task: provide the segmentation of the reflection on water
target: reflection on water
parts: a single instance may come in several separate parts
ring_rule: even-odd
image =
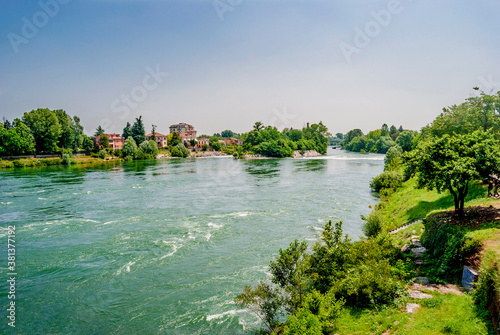
[[[302,171],[300,172],[306,171],[313,172],[326,170],[328,164],[328,160],[318,159],[300,159],[302,160],[298,160],[294,161],[294,167],[295,165],[297,171]]]
[[[277,159],[257,159],[255,160],[249,160],[244,162],[245,166],[244,170],[250,175],[257,177],[257,179],[272,178],[279,177],[280,172],[281,160]]]

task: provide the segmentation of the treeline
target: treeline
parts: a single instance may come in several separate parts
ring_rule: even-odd
[[[404,151],[410,151],[412,147],[416,146],[418,139],[414,140],[418,132],[410,130],[404,130],[402,126],[396,128],[393,124],[390,128],[384,123],[381,128],[371,131],[365,135],[363,133],[360,129],[353,129],[347,133],[341,143],[342,148],[349,151],[358,152],[363,152],[380,153],[385,154],[392,147],[397,145]]]
[[[65,149],[77,151],[80,148],[84,150],[89,150],[93,147],[93,143],[83,132],[83,128],[80,124],[80,119],[76,116],[71,117],[63,109],[51,110],[44,108],[41,108],[24,113],[21,119],[16,118],[12,123],[7,120],[0,124],[0,155],[20,155],[43,154],[61,153]]]
[[[280,132],[276,127],[268,126],[265,127],[260,121],[255,123],[253,129],[249,132],[242,134],[240,138],[243,143],[241,151],[258,154],[269,157],[291,157],[295,150],[303,151],[310,150],[315,150],[321,154],[326,154],[327,146],[328,129],[321,121],[317,124],[311,124],[307,123],[306,127],[299,129],[292,129],[286,128]]]

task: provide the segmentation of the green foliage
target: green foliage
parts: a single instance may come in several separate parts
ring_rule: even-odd
[[[109,137],[105,134],[104,133],[100,135],[99,141],[100,147],[101,147],[105,149],[109,148]]]
[[[35,153],[35,142],[34,138],[31,134],[30,130],[23,122],[18,119],[16,119],[10,127],[9,129],[4,128],[4,124],[0,123],[0,155],[14,156],[17,155],[29,155]]]
[[[221,137],[226,138],[230,138],[239,136],[238,135],[238,134],[233,132],[230,130],[225,130],[221,132]]]
[[[374,191],[379,192],[383,189],[390,189],[395,190],[401,186],[403,181],[403,172],[397,171],[384,171],[383,173],[376,176],[371,180],[370,186]]]
[[[36,152],[41,153],[50,153],[57,152],[57,145],[61,132],[61,127],[55,112],[45,108],[46,109],[37,109],[24,113],[22,121],[29,127],[36,143]]]
[[[132,159],[134,158],[138,150],[137,144],[133,138],[134,137],[129,137],[125,142],[122,148],[122,153],[124,158],[130,157]]]
[[[254,289],[249,286],[245,286],[242,294],[238,295],[235,300],[237,304],[250,310],[267,326],[269,332],[272,332],[278,323],[278,320],[281,313],[282,305],[282,301],[281,296],[274,288],[267,284],[260,282]]]
[[[101,149],[98,153],[98,157],[101,159],[105,159],[107,155],[107,151],[105,149]]]
[[[146,135],[143,122],[142,120],[142,116],[139,116],[134,123],[131,128],[131,135],[134,139],[136,143],[141,143],[145,141],[146,139]]]
[[[384,170],[387,170],[387,166],[396,158],[401,158],[403,152],[400,146],[398,145],[391,147],[387,152],[384,159]]]
[[[456,281],[460,278],[465,259],[477,252],[480,246],[479,242],[466,236],[464,231],[448,222],[442,217],[431,216],[425,220],[425,230],[421,237],[422,244],[428,249],[427,252],[429,267],[429,272],[431,279],[435,280]]]
[[[498,255],[492,250],[486,251],[481,263],[481,268],[479,277],[472,295],[476,308],[476,312],[483,321],[491,327],[488,328],[493,329],[492,320],[488,308],[490,306],[499,304],[498,297],[500,297],[500,276],[498,260]],[[495,331],[490,333],[495,334]]]
[[[467,194],[470,182],[476,179],[488,179],[491,174],[499,174],[500,162],[500,143],[493,138],[492,134],[482,131],[477,131],[471,134],[450,136],[445,134],[442,138],[434,138],[426,142],[421,142],[417,148],[408,159],[409,170],[417,172],[418,187],[425,187],[430,190],[435,189],[439,192],[447,190],[453,195],[456,213],[463,215],[464,200]]]
[[[123,130],[122,137],[124,137],[126,139],[131,136],[132,136],[132,131],[131,126],[129,122],[128,121],[124,129]]]
[[[152,140],[148,141],[146,141],[142,142],[139,146],[139,149],[145,154],[154,157],[157,155],[159,150],[158,149],[156,142]]]
[[[395,142],[404,152],[407,152],[412,150],[412,142],[414,138],[417,134],[417,132],[409,130],[405,130],[400,133],[399,134]]]
[[[71,151],[67,151],[63,153],[62,158],[62,163],[63,165],[67,165],[71,164],[71,158],[72,156]]]
[[[391,147],[395,145],[394,141],[388,136],[382,136],[376,141],[376,146],[378,154],[379,153],[385,154]]]
[[[94,136],[98,136],[104,134],[105,132],[105,130],[99,125],[96,129],[95,134],[94,132]]]
[[[370,238],[378,236],[382,231],[383,223],[382,217],[379,212],[375,211],[372,211],[368,217],[367,216],[366,221],[362,228],[363,232],[364,233],[366,237]]]
[[[172,156],[174,157],[178,157],[185,158],[189,156],[190,155],[190,151],[184,145],[179,143],[179,144],[174,147],[170,150]]]
[[[73,120],[64,110],[59,109],[53,111],[56,115],[61,129],[60,136],[58,140],[58,147],[63,148],[74,148],[75,144],[74,143],[76,138],[75,129],[75,124]]]
[[[83,138],[82,143],[82,149],[88,153],[89,153],[93,150],[94,146],[94,144],[92,140],[86,135],[83,135],[82,138]]]

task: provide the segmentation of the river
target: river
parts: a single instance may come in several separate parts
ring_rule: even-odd
[[[67,166],[15,169],[0,172],[0,268],[0,334],[7,330],[8,285],[7,281],[7,225],[16,225],[16,334],[243,334],[259,326],[254,316],[232,303],[243,287],[267,278],[269,261],[276,256],[279,248],[286,248],[293,239],[306,240],[312,247],[326,221],[344,220],[344,231],[357,240],[363,223],[359,216],[369,214],[369,206],[379,201],[369,188],[370,179],[383,171],[383,155],[350,153],[330,149],[327,156],[304,159],[234,160],[230,158],[171,159],[102,165],[95,167]]]

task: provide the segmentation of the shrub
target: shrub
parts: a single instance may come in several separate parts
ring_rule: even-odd
[[[372,211],[366,220],[366,221],[362,228],[363,233],[369,238],[372,237],[376,237],[382,230],[382,219],[381,214],[377,211]]]
[[[185,158],[189,156],[190,154],[190,152],[183,144],[179,144],[177,145],[171,149],[171,156],[176,157],[180,157]]]
[[[392,189],[394,190],[401,186],[403,179],[403,174],[399,171],[386,171],[381,174],[374,177],[371,182],[370,186],[374,191],[378,192],[382,189]]]
[[[104,149],[100,150],[98,153],[98,157],[102,159],[105,159],[107,155],[107,151]]]
[[[135,141],[132,137],[129,137],[125,142],[122,148],[122,153],[123,157],[132,157],[132,159],[134,158],[138,149],[137,145]]]
[[[387,151],[387,152],[384,159],[384,170],[387,170],[387,168],[392,161],[396,158],[400,158],[403,152],[401,148],[397,145],[392,147]]]
[[[69,151],[65,152],[62,156],[62,163],[63,165],[67,165],[71,164],[71,158],[72,156],[71,151]]]

